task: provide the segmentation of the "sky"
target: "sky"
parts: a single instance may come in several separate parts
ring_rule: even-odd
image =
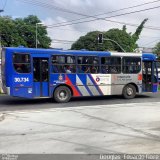
[[[84,23],[74,24],[70,25],[60,26],[60,23],[66,24],[67,21],[77,20],[78,19],[83,18],[87,15],[91,16],[88,18],[77,21],[76,22],[87,20],[93,20],[93,15],[104,14],[98,17],[99,18],[109,17],[112,16],[111,18],[107,18],[108,20],[117,21],[139,25],[145,18],[149,19],[145,26],[151,26],[159,29],[158,30],[148,29],[145,28],[142,33],[138,42],[139,47],[154,47],[156,43],[160,41],[160,8],[149,10],[132,14],[124,15],[113,17],[114,15],[121,14],[128,12],[131,12],[144,9],[158,7],[160,6],[160,1],[146,5],[138,7],[112,13],[107,13],[109,12],[141,4],[155,1],[157,0],[96,0],[0,0],[0,9],[5,10],[1,14],[2,17],[7,15],[13,18],[21,18],[26,17],[29,15],[36,15],[42,21],[44,25],[48,26],[49,25],[55,25],[51,28],[47,29],[49,36],[53,39],[52,43],[52,47],[56,48],[60,48],[69,49],[72,43],[77,40],[81,36],[87,35],[87,32],[98,30],[99,31],[106,31],[112,28],[117,28],[121,29],[124,24],[120,24],[102,20],[93,21]],[[129,26],[127,24],[127,33],[134,33],[137,27]],[[58,41],[60,40],[68,40],[66,41]],[[68,22],[69,24],[74,22]],[[68,11],[71,12],[73,13],[68,13]]]

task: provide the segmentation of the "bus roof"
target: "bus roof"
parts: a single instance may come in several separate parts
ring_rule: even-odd
[[[143,53],[142,56],[143,61],[156,61],[157,58],[155,54],[151,53]]]
[[[2,48],[5,49],[10,52],[24,53],[41,54],[47,53],[48,54],[66,54],[83,55],[91,55],[89,56],[93,55],[96,56],[94,55],[101,56],[125,56],[138,57],[142,57],[143,60],[152,60],[152,61],[156,60],[156,55],[155,55],[152,53],[129,53],[119,52],[103,51],[95,51],[79,50],[67,50],[51,49],[32,48],[18,47],[6,47]]]

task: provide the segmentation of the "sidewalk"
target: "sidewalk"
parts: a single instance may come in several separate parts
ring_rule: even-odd
[[[57,154],[64,153],[62,154],[76,153],[80,154],[85,153],[85,154],[116,153],[134,153],[138,154],[153,153],[160,153],[159,149],[160,147],[160,106],[160,102],[153,103],[148,103],[120,104],[112,105],[90,106],[48,109],[31,111],[25,111],[5,112],[5,119],[0,122],[0,153],[21,153],[19,154],[28,153],[52,153]]]

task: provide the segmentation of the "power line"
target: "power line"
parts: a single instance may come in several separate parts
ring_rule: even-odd
[[[116,23],[126,25],[133,27],[138,27],[139,25],[140,24],[127,23],[118,21],[106,20],[113,23]],[[160,28],[151,26],[144,26],[145,29],[156,30],[158,30],[159,32]],[[77,30],[75,30],[58,28],[54,28],[54,30],[58,30],[71,31],[72,32]],[[93,30],[84,30],[79,32],[85,32],[83,33],[95,31],[95,29]],[[156,38],[160,38],[160,37],[146,36],[139,36],[141,37],[145,37]],[[47,27],[48,26],[50,25],[46,25],[47,30],[48,29],[52,30],[52,27]]]
[[[130,14],[137,13],[149,10],[160,8],[160,6],[155,6],[157,7],[153,7],[140,10],[129,12],[124,13],[115,15],[102,18],[98,18],[91,20],[82,21],[73,23],[70,23],[62,25],[48,25],[48,28],[58,27],[71,25],[76,24],[84,23],[89,22],[95,21],[98,20],[103,20],[113,22],[119,23],[123,24],[121,23],[126,24],[132,26],[137,26],[137,24],[132,24],[121,22],[109,20],[106,18],[118,17],[119,16],[126,15]],[[158,28],[151,26],[146,27],[145,28],[152,29],[155,30],[153,29],[157,30],[160,30],[160,28]]]
[[[78,12],[76,12],[66,9],[53,5],[48,5],[50,4],[43,3],[40,1],[35,1],[21,0],[22,1],[26,3],[29,3],[34,5],[38,5],[44,7],[48,7],[52,9],[54,8],[55,9],[60,10],[60,11],[74,14],[86,17],[84,18],[80,18],[83,19],[90,18],[94,18],[94,20],[86,21],[85,21],[74,23],[73,24],[74,24],[84,23],[93,21],[98,20],[106,20],[106,18],[110,18],[124,15],[128,14],[132,14],[137,12],[141,12],[143,11],[152,9],[152,8],[150,8],[138,11],[135,11],[131,13],[129,12],[130,13],[119,14],[121,15],[116,15],[108,17],[101,18],[95,17],[95,16],[99,16],[98,15],[94,15],[94,16],[83,14]],[[133,5],[135,6],[128,7],[113,11],[105,13],[99,14],[100,15],[103,15],[116,12],[124,10],[138,7],[153,3],[159,2],[160,0],[154,0],[156,1],[146,2],[148,3],[144,3],[137,5]],[[73,20],[66,22],[58,23],[54,25],[58,25],[59,25],[59,24],[71,22],[79,20],[81,19],[76,19],[78,20]],[[71,24],[66,24],[61,26],[71,25],[72,25],[72,24],[72,22]],[[51,27],[52,26],[54,26],[52,25],[47,25]],[[158,8],[160,7],[155,7]],[[153,10],[154,9],[156,8],[153,8]],[[109,21],[112,22],[114,21]]]
[[[159,2],[160,0],[157,0],[153,1],[140,4],[128,7],[123,8],[116,10],[104,13],[98,14],[91,16],[93,15],[88,15],[77,12],[63,8],[53,5],[45,3],[41,2],[43,1],[33,0],[35,1],[29,0],[31,1],[27,0],[17,0],[25,3],[29,3],[37,6],[45,7],[53,9],[53,8],[60,11],[69,13],[78,15],[83,16],[86,18],[82,18],[74,20],[68,21],[69,22],[75,21],[88,18],[98,18],[94,16],[98,16],[112,13],[117,12],[124,10],[130,9],[146,5],[153,3]],[[66,23],[65,21],[64,23]]]
[[[56,43],[63,44],[68,44],[69,45],[73,43],[71,42],[58,42],[54,41],[56,42],[53,41],[52,43]]]
[[[156,42],[160,40],[160,37],[159,39],[152,41],[143,45],[143,46],[147,46]]]
[[[117,12],[130,9],[135,8],[146,5],[153,3],[159,2],[160,0],[155,0],[157,1],[153,1],[145,3],[144,3],[137,5],[136,5],[129,7],[123,8],[116,10],[112,11],[99,14],[93,15],[94,16],[89,15],[85,15],[85,18],[81,18],[72,20],[70,21],[58,23],[55,25],[59,24],[58,25],[70,22],[78,21],[83,19],[92,18],[99,18],[97,16],[105,15],[108,14]]]
[[[68,29],[56,28],[54,28],[54,30],[58,30],[69,31],[74,32],[72,31],[76,31],[78,30]],[[78,31],[80,32],[84,32],[85,33],[89,31],[85,30],[87,31],[82,30],[84,31]],[[46,24],[46,28],[51,30],[53,28],[48,28]]]
[[[115,23],[126,25],[134,27],[138,27],[140,25],[138,24],[128,23],[119,21],[107,20],[107,19],[104,21]],[[160,28],[153,26],[144,26],[144,28],[154,30],[160,30]],[[65,25],[61,26],[63,25],[59,26],[54,26],[46,25],[48,29],[49,28],[50,29],[56,27],[61,27],[69,25],[67,24],[68,25]],[[70,25],[72,25],[71,23]]]
[[[44,7],[46,7],[46,5],[50,8],[54,8],[58,10],[60,10],[64,12],[75,14],[76,14],[87,17],[88,18],[94,18],[93,20],[89,20],[72,23],[64,22],[63,23],[68,23],[63,25],[58,25],[58,23],[57,24],[53,25],[47,25],[48,27],[49,28],[65,26],[77,24],[90,22],[98,20],[103,20],[116,23],[123,24],[136,27],[139,25],[137,24],[132,24],[121,22],[116,21],[108,20],[105,18],[110,18],[124,15],[136,13],[145,11],[153,9],[159,8],[160,6],[149,8],[141,10],[130,12],[120,14],[111,16],[110,17],[98,18],[94,16],[87,15],[76,12],[71,11],[66,9],[51,5],[49,5],[47,4],[34,1],[35,2],[37,3],[33,3],[33,1],[29,1],[31,2],[24,0],[20,0],[26,3],[28,3],[36,5],[40,5]],[[130,9],[128,8],[134,8],[139,6],[146,5],[151,3],[155,3],[160,1],[160,0],[155,0],[157,1],[153,1],[146,3],[141,4],[134,6],[126,8],[119,9],[120,12],[120,10]],[[160,30],[160,28],[157,28],[152,26],[148,26],[144,28],[155,30]],[[116,11],[108,12],[109,13],[118,12],[118,11],[118,10],[114,10]],[[107,14],[108,13],[103,13],[103,14]],[[61,23],[59,23],[59,24],[63,24]]]
[[[145,36],[141,35],[143,36],[140,35],[140,38],[145,37],[150,38],[154,38],[152,39],[157,38],[155,39],[159,38],[160,40],[160,37],[156,36],[158,37],[152,36],[147,36],[143,35]]]
[[[68,40],[56,39],[52,39],[53,41],[66,42],[76,42],[74,41]]]
[[[43,7],[53,9],[53,8],[60,11],[72,14],[74,14],[82,16],[87,16],[85,15],[84,14],[73,11],[66,9],[53,5],[49,4],[34,0],[35,1],[29,0],[16,0],[18,1],[31,4],[34,5]]]

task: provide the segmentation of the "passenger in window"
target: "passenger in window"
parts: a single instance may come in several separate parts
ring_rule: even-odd
[[[70,66],[66,66],[66,73],[72,73],[71,68]]]
[[[58,62],[56,59],[52,59],[52,63],[55,64],[59,63]]]
[[[66,67],[62,65],[58,66],[57,65],[58,71],[58,73],[66,73]]]
[[[90,67],[88,66],[86,66],[85,71],[85,73],[90,73]]]
[[[135,71],[135,66],[129,66],[129,73],[134,73]]]
[[[59,71],[58,72],[58,67],[57,66],[53,66],[53,70],[52,68],[53,72],[54,73],[58,73]]]
[[[93,63],[94,65],[98,64],[98,60],[97,59],[93,59]]]
[[[79,67],[78,65],[78,73],[84,73],[84,69],[83,71],[81,64]]]
[[[91,73],[97,73],[97,67],[93,66],[91,68]]]
[[[25,55],[25,63],[28,63],[29,61],[29,56],[27,55]]]
[[[109,69],[108,66],[103,66],[102,69],[102,73],[106,73],[104,74],[109,73]]]
[[[15,70],[19,73],[23,73],[23,71],[21,67],[19,67]]]
[[[116,67],[110,67],[110,73],[117,73],[117,71]]]
[[[22,64],[15,64],[15,66],[16,72],[21,73],[23,73]]]

